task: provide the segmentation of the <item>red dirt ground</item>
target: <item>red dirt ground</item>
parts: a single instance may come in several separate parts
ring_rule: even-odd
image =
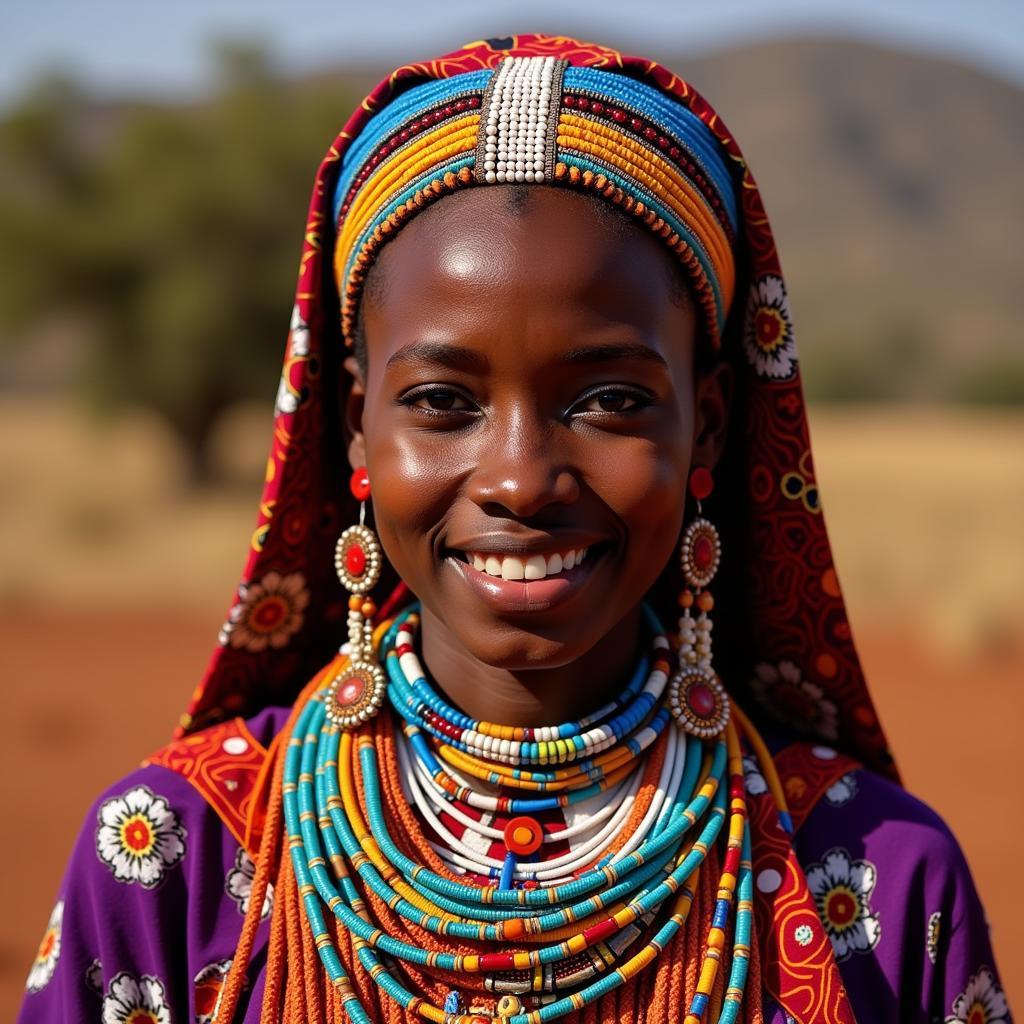
[[[95,794],[166,740],[206,662],[217,631],[212,624],[150,614],[87,617],[8,612],[0,626],[8,711],[0,792],[4,809],[4,914],[0,922],[0,1019],[14,1019],[27,971],[49,913],[71,843]],[[883,630],[859,629],[858,640],[869,678],[909,788],[937,809],[954,829],[968,857],[991,922],[998,961],[1012,1005],[1024,1006],[1024,936],[1019,926],[1024,910],[1022,888],[1006,883],[1013,869],[1007,855],[1024,840],[1024,809],[1013,770],[1022,719],[1024,650],[1005,651],[992,661],[957,663],[935,657],[915,635],[889,627]]]

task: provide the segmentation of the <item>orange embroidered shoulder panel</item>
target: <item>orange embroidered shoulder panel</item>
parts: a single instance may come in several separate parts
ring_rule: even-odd
[[[161,765],[183,776],[204,798],[216,812],[226,827],[251,856],[256,857],[258,840],[254,838],[249,818],[263,819],[253,802],[261,788],[261,774],[267,762],[268,751],[250,732],[242,718],[236,718],[171,743],[145,760],[143,765]]]

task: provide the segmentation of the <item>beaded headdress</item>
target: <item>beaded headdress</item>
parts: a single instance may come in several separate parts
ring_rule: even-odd
[[[338,232],[333,264],[342,300],[342,325],[346,339],[351,337],[362,281],[379,248],[416,212],[450,192],[477,184],[562,184],[599,194],[663,238],[684,266],[704,314],[707,334],[717,344],[733,297],[735,270],[733,255],[738,215],[729,169],[710,129],[689,109],[668,99],[654,87],[599,68],[574,66],[555,56],[508,56],[493,71],[464,73],[415,87],[373,117],[346,154],[334,193],[334,217]]]
[[[773,239],[756,185],[736,143],[712,108],[687,83],[653,62],[564,37],[526,35],[473,43],[440,59],[398,68],[356,110],[331,146],[315,178],[262,498],[244,573],[207,671],[180,723],[179,734],[293,699],[303,683],[329,660],[345,627],[346,601],[331,568],[338,531],[357,517],[347,486],[337,387],[365,273],[382,245],[419,209],[461,188],[520,182],[593,191],[662,238],[680,260],[703,312],[708,336],[735,368],[736,385],[728,448],[716,472],[716,493],[725,496],[716,515],[731,557],[723,560],[718,613],[721,675],[732,694],[788,733],[826,741],[889,775],[896,772],[861,671],[831,555],[814,473],[789,304]]]

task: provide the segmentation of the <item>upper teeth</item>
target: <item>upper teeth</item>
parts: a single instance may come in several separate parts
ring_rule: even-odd
[[[492,554],[467,553],[467,558],[476,570],[507,580],[538,580],[570,569],[583,561],[587,553],[587,547],[547,556],[541,555],[534,555],[524,559],[516,556],[499,556]]]

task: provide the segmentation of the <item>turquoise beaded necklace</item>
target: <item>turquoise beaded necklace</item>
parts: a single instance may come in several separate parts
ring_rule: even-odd
[[[652,960],[681,927],[693,896],[692,880],[728,820],[738,899],[729,990],[719,1021],[735,1021],[745,982],[751,923],[750,837],[745,815],[737,815],[735,771],[727,781],[727,744],[723,738],[707,745],[679,734],[683,764],[676,787],[634,851],[555,885],[475,884],[445,878],[406,855],[394,840],[381,788],[377,752],[365,729],[349,733],[327,720],[323,690],[312,697],[299,716],[285,756],[283,795],[288,847],[303,906],[327,974],[343,994],[345,1010],[356,1024],[370,1024],[326,928],[325,909],[352,935],[358,961],[388,998],[438,1024],[458,1024],[491,1019],[509,1024],[541,1024],[577,1010],[630,978]],[[420,967],[462,974],[482,974],[490,992],[515,985],[496,977],[534,974],[545,980],[536,1008],[528,1013],[519,999],[506,995],[492,1018],[433,1007],[407,989],[380,955]],[[478,722],[462,721],[432,690],[421,672],[412,682],[395,670],[411,652],[397,649],[409,613],[392,624],[381,641],[390,680],[388,695],[405,720],[409,750],[432,776],[444,772],[432,747],[457,739],[439,727],[423,730],[426,709],[460,729],[480,732]],[[664,719],[657,733],[666,727],[668,714],[645,696],[646,658],[619,699],[584,721],[554,728],[541,736],[569,739],[603,720],[616,723],[613,751],[636,732]],[[356,880],[403,920],[441,938],[510,946],[515,950],[471,954],[430,950],[387,933],[371,919]],[[579,794],[600,792],[583,771],[582,784],[554,797],[505,799],[504,810],[519,815],[567,805]],[[612,956],[614,967],[568,972],[585,983],[568,993],[561,992],[556,971],[600,943]],[[711,926],[724,932],[733,901],[719,893]],[[674,910],[639,950],[641,931],[673,900]],[[522,751],[527,758],[547,756],[543,748]],[[701,1014],[702,995],[698,993],[689,1012]],[[570,939],[544,941],[544,937],[571,931]],[[541,773],[532,783],[543,784],[555,773]],[[354,795],[364,795],[365,821]],[[574,922],[597,920],[573,933]],[[662,635],[656,619],[648,612],[656,636]],[[545,737],[522,743],[552,743]],[[538,945],[520,949],[522,939]]]

